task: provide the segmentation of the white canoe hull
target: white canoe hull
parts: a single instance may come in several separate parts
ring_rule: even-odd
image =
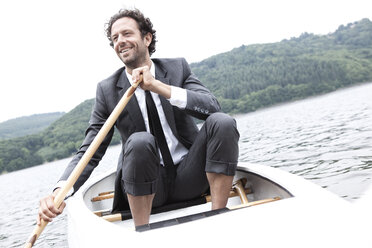
[[[352,217],[352,205],[348,202],[312,183],[299,177],[278,169],[264,166],[240,162],[236,179],[244,176],[248,178],[248,184],[254,193],[248,195],[248,201],[252,201],[279,196],[281,200],[229,212],[185,223],[143,232],[135,232],[132,220],[110,223],[92,213],[92,211],[111,209],[112,199],[93,203],[90,199],[102,192],[113,190],[114,176],[111,172],[85,184],[68,202],[68,227],[69,247],[127,247],[131,245],[138,247],[180,247],[208,246],[225,247],[235,245],[250,247],[365,247],[365,238],[357,223]],[[150,216],[150,222],[156,222],[205,211],[211,209],[208,203],[202,205]],[[228,206],[240,204],[239,196],[229,199]]]

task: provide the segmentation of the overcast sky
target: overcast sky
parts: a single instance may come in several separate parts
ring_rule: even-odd
[[[201,0],[171,1],[146,1],[142,0],[128,1],[104,0],[106,1],[70,0],[59,1],[55,0],[5,0],[0,2],[0,30],[1,34],[0,57],[1,68],[0,77],[0,122],[16,117],[41,113],[62,111],[67,112],[86,99],[95,97],[96,84],[123,65],[110,46],[104,34],[104,25],[113,14],[123,7],[137,7],[151,19],[157,32],[157,51],[152,57],[184,57],[190,62],[197,62],[216,54],[228,51],[241,45],[276,42],[298,36],[302,33],[326,34],[334,31],[341,25],[367,18],[372,19],[372,0],[341,0],[337,1],[317,0],[307,1],[273,0],[205,1]]]

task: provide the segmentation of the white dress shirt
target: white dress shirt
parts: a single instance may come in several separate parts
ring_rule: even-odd
[[[166,139],[174,164],[178,164],[187,153],[188,149],[183,146],[174,135],[166,119],[161,103],[160,99],[158,94],[151,92],[155,104],[158,111],[159,117],[163,130]],[[168,99],[171,104],[179,108],[183,109],[186,107],[187,99],[187,94],[186,90],[175,86],[171,86],[171,95],[170,99]],[[145,91],[141,87],[137,87],[135,93],[145,124],[147,132],[150,132],[149,123],[147,112],[145,96]],[[150,69],[151,74],[155,77],[155,67],[153,62]],[[132,77],[126,70],[126,74],[130,84],[133,84]],[[160,152],[161,162],[163,165],[163,161]]]

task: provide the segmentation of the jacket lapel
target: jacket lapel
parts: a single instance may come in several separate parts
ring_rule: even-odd
[[[165,97],[159,95],[159,96],[164,112],[169,125],[174,135],[178,138],[178,135],[175,123],[175,120],[172,106],[169,102]],[[155,67],[156,65],[155,74],[155,78],[160,81],[166,84],[170,85],[169,80],[170,79],[166,78],[167,71],[163,68],[155,63],[155,61],[154,60]]]
[[[136,127],[136,131],[146,131],[145,123],[144,122],[139,106],[138,102],[135,96],[130,99],[130,100],[127,104],[126,109],[124,109],[124,111],[128,110],[127,111],[129,115]],[[125,93],[127,89],[131,86],[126,75],[125,69],[124,69],[119,78],[116,86],[122,89],[119,92],[119,99],[121,99]]]

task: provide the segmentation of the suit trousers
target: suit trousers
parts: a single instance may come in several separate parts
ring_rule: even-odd
[[[239,134],[235,120],[227,114],[221,113],[214,113],[208,117],[199,132],[193,144],[190,148],[188,153],[176,167],[176,176],[170,180],[165,167],[160,164],[159,150],[157,144],[153,135],[146,132],[138,132],[131,135],[125,144],[124,148],[125,152],[122,157],[122,163],[121,173],[118,173],[117,183],[120,179],[120,189],[116,186],[115,191],[123,196],[121,199],[127,201],[126,193],[136,196],[147,195],[155,193],[153,207],[157,207],[169,203],[184,201],[194,199],[207,192],[209,188],[206,172],[223,174],[233,176],[236,170],[239,152],[238,146]]]

